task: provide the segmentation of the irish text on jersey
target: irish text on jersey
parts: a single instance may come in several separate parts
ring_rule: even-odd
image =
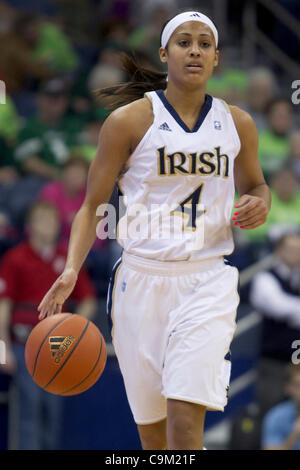
[[[188,154],[181,151],[179,151],[169,154],[166,153],[166,146],[157,149],[158,165],[158,174],[162,176],[168,176],[177,174],[186,175],[199,175],[206,176],[213,175],[218,177],[227,178],[229,175],[229,159],[228,155],[222,153],[220,147],[215,147],[213,151],[193,152]]]

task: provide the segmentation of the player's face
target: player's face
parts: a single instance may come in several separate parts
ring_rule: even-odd
[[[168,50],[160,48],[160,57],[162,62],[168,63],[168,79],[178,84],[183,84],[192,87],[198,87],[205,84],[212,74],[214,67],[218,65],[219,52],[215,47],[215,40],[211,29],[206,25],[199,22],[191,21],[183,24],[176,29],[172,35],[168,43]]]

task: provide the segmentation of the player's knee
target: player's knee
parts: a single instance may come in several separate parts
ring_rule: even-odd
[[[170,421],[168,428],[168,433],[172,436],[181,436],[187,439],[191,438],[194,434],[195,430],[195,425],[193,417],[186,415],[187,416],[181,415],[174,415]]]

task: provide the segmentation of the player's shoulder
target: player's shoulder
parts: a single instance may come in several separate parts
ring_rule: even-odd
[[[243,128],[249,126],[256,126],[252,117],[248,112],[241,108],[235,105],[229,105],[229,108],[233,118],[236,125]]]
[[[149,121],[153,118],[153,113],[151,103],[148,98],[141,98],[123,106],[121,106],[113,111],[107,119],[106,121],[109,125],[114,126],[118,128],[126,128],[130,129],[135,128],[142,122]]]
[[[154,117],[150,100],[147,98],[141,98],[118,108],[112,112],[105,122],[101,129],[100,134],[104,139],[107,138],[111,146],[111,138],[119,146],[128,146],[131,154],[133,148],[134,150],[153,122]],[[114,139],[116,135],[118,135],[118,140]]]

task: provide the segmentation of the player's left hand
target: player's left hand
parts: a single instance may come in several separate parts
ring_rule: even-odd
[[[260,226],[265,223],[267,218],[268,212],[267,204],[262,198],[255,196],[244,194],[236,203],[234,206],[234,213],[232,218],[234,225],[238,226],[242,229],[250,230]]]

